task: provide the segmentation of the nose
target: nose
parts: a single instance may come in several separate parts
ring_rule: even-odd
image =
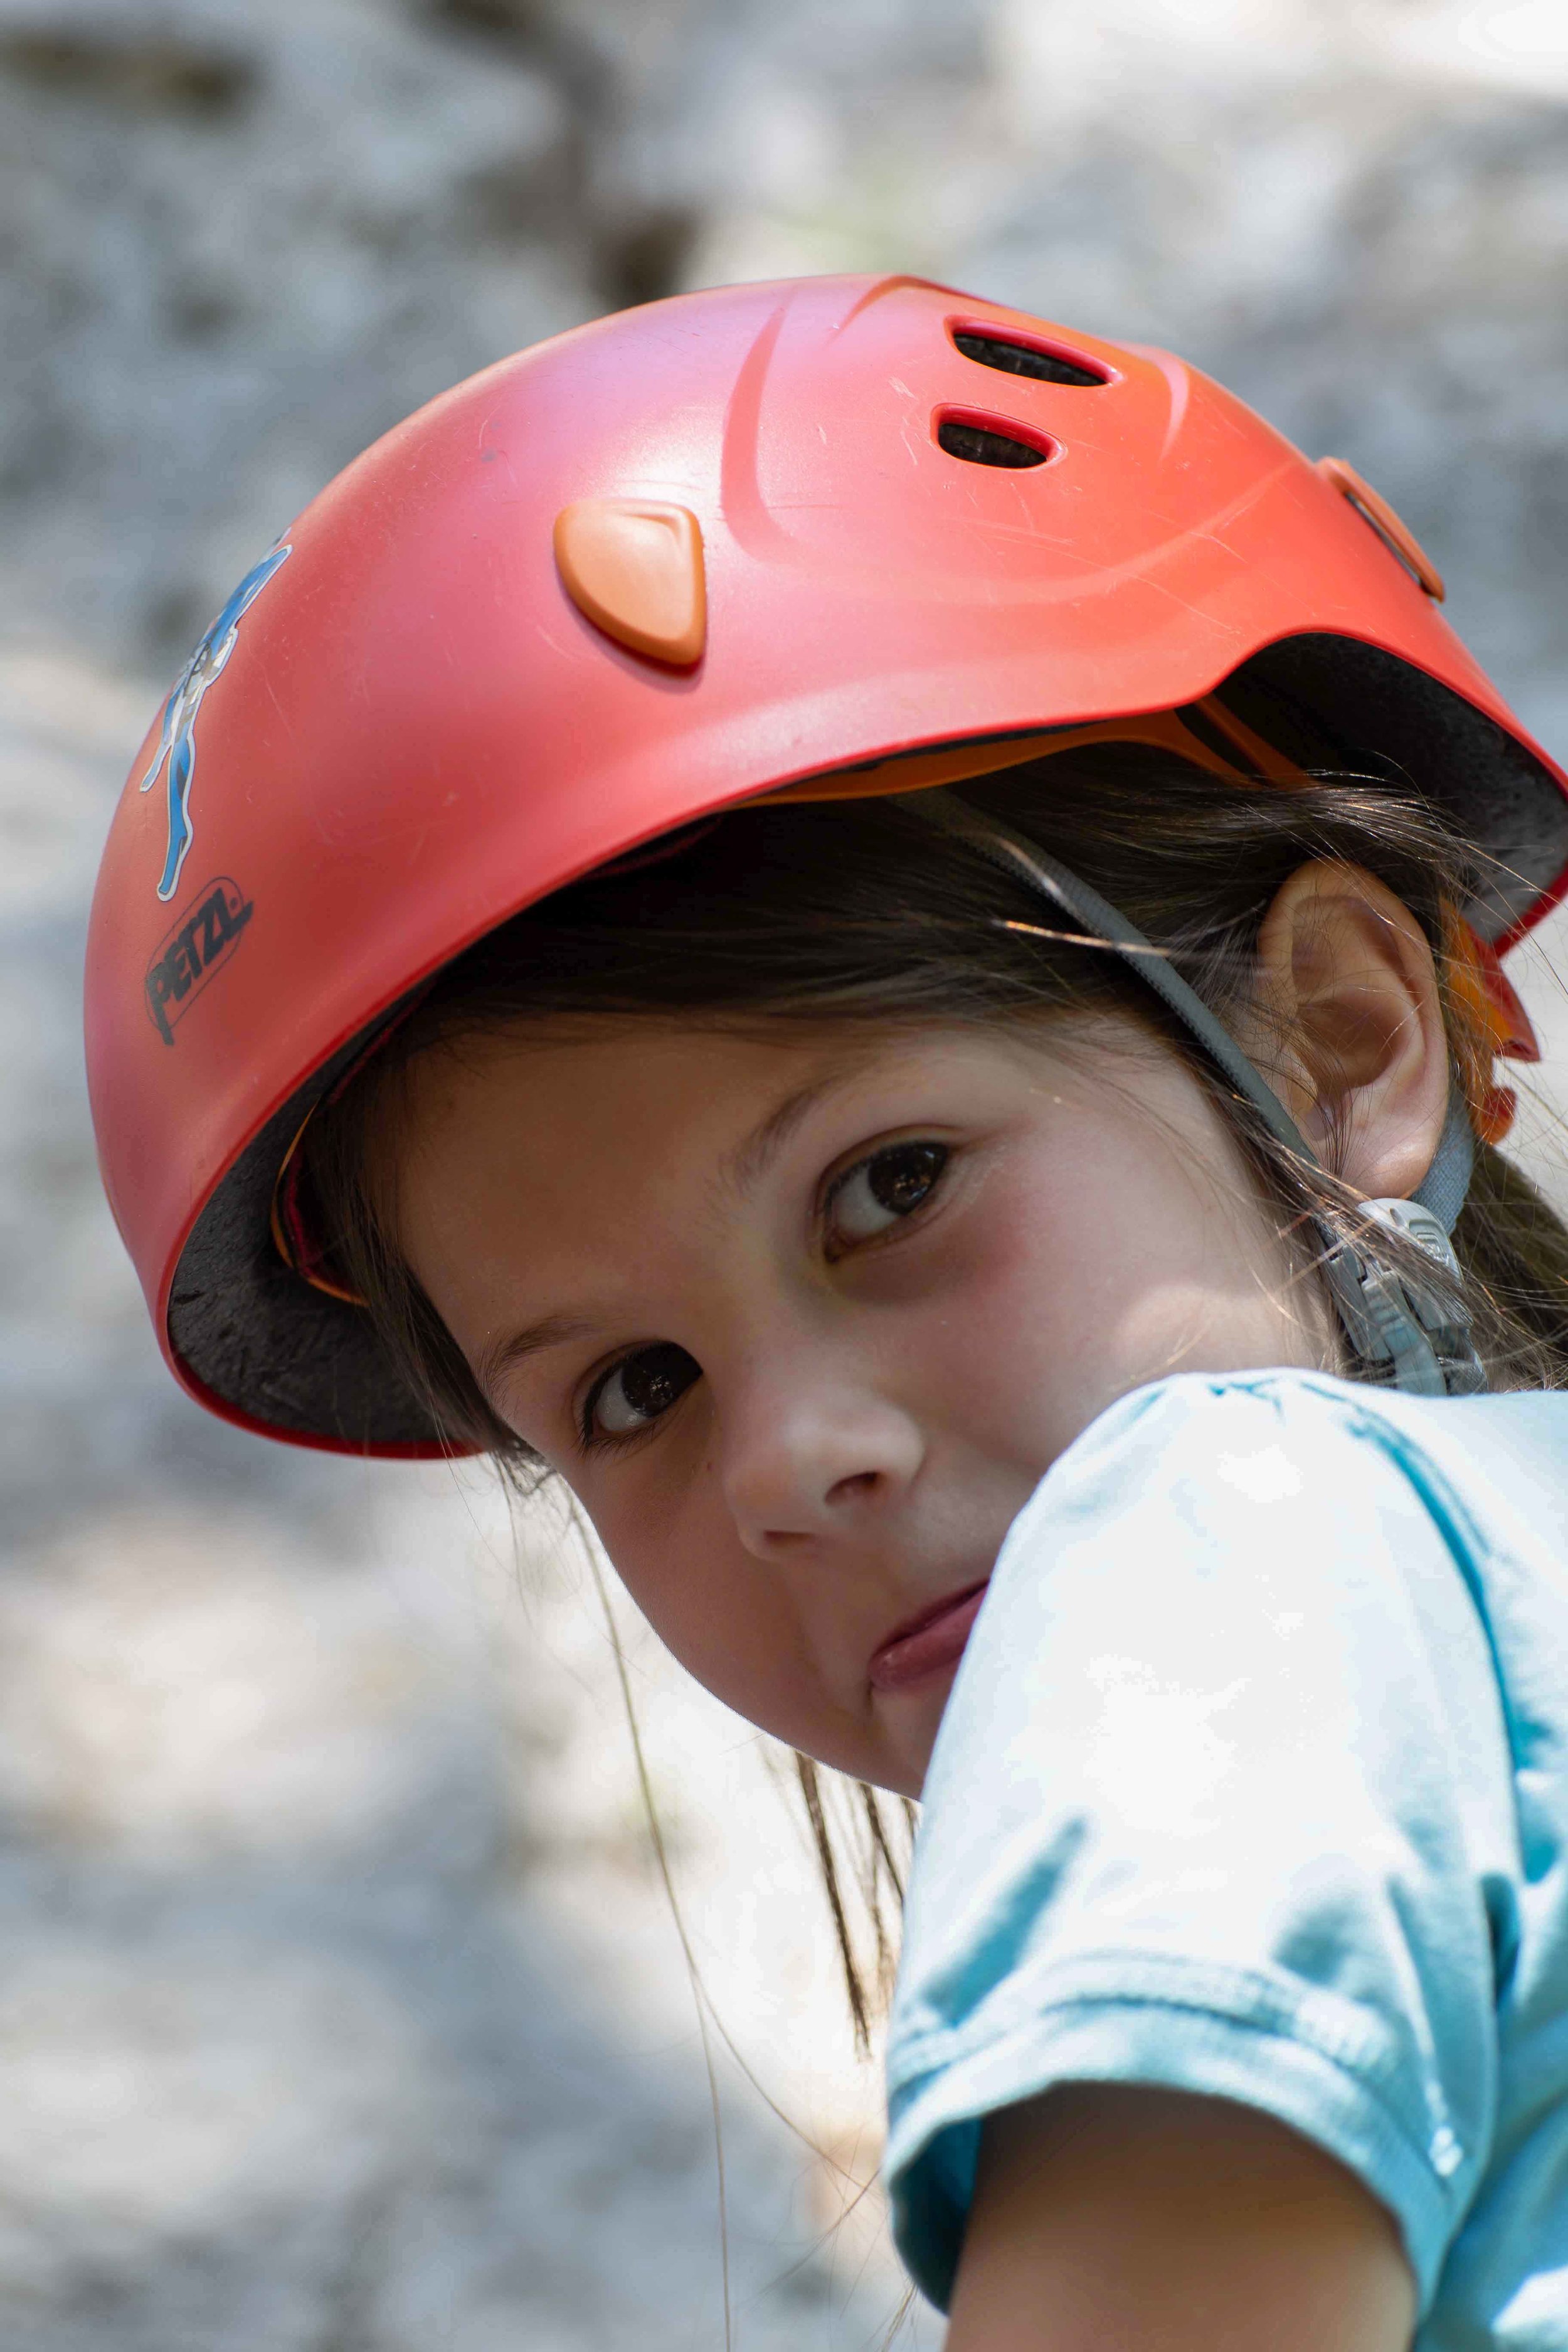
[[[924,1437],[910,1413],[874,1388],[831,1379],[797,1361],[749,1382],[742,1395],[732,1395],[721,1423],[721,1484],[734,1523],[747,1549],[759,1559],[769,1559],[814,1541],[860,1535],[909,1492],[924,1457]]]

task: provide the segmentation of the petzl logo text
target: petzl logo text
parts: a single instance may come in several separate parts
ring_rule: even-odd
[[[166,1045],[174,1044],[174,1029],[192,1003],[235,950],[255,909],[232,880],[221,877],[205,887],[194,909],[163,940],[146,973],[145,991],[149,1013]]]

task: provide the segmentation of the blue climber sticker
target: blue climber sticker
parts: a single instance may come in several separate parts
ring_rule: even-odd
[[[167,853],[156,896],[164,902],[173,898],[193,835],[189,802],[195,758],[195,728],[202,700],[226,665],[237,642],[240,620],[292,551],[288,542],[279,544],[246,575],[204,635],[181,673],[164,706],[158,751],[138,788],[145,793],[167,764]]]

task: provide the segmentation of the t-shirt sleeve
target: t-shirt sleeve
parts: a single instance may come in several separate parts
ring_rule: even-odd
[[[1512,1780],[1497,1677],[1468,1574],[1464,1517],[1342,1385],[1276,1375],[1247,1384],[1184,1378],[1123,1402],[1056,1465],[1010,1532],[952,1696],[928,1778],[889,2036],[887,2173],[900,2251],[921,2290],[946,2307],[973,2189],[981,2118],[1066,2081],[1146,2084],[1225,2096],[1273,2114],[1346,2164],[1398,2221],[1425,2307],[1489,2154],[1495,2104],[1497,1967],[1517,1880]]]

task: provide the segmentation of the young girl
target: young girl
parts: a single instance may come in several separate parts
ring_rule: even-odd
[[[89,1060],[107,1181],[176,1375],[214,1411],[288,1441],[392,1454],[475,1450],[565,1479],[652,1623],[712,1691],[805,1755],[924,1804],[890,2036],[889,2177],[900,2247],[962,2352],[1563,2347],[1568,2340],[1568,1234],[1497,1150],[1512,1108],[1493,1060],[1535,1050],[1497,957],[1565,886],[1564,784],[1435,614],[1441,585],[1397,519],[1343,466],[1311,466],[1237,403],[1164,354],[1115,348],[914,281],[836,280],[704,293],[610,320],[493,369],[401,426],[330,488],[255,572],[138,761],[107,850],[89,951]]]

